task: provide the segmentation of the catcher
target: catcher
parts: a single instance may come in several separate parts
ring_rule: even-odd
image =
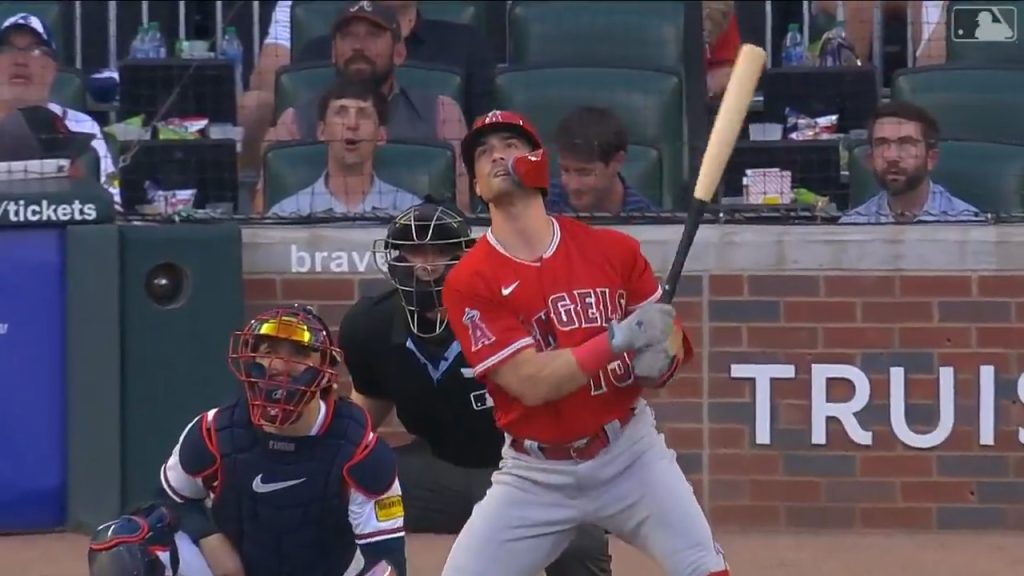
[[[91,576],[134,576],[151,572],[132,571],[132,560],[154,570],[156,556],[171,576],[275,576],[290,575],[317,576],[362,575],[392,567],[398,576],[405,576],[404,513],[394,454],[371,430],[366,412],[347,399],[336,397],[337,371],[342,359],[326,325],[309,307],[276,308],[258,316],[231,339],[229,363],[243,385],[245,397],[197,416],[186,428],[160,472],[161,494],[173,521],[132,520],[132,515],[99,528],[90,547]]]

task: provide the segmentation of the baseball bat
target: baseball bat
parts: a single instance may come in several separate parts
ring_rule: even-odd
[[[660,302],[669,303],[674,299],[685,262],[692,246],[707,205],[711,202],[720,183],[724,170],[733,151],[744,122],[757,85],[766,62],[766,51],[754,45],[744,44],[740,49],[719,107],[699,170],[682,235],[669,271],[665,277]]]

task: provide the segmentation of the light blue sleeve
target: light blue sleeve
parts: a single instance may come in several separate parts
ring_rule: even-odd
[[[397,198],[395,203],[398,208],[403,211],[420,204],[423,202],[423,198],[404,190],[400,189],[396,189]]]
[[[879,222],[878,214],[879,196],[876,195],[857,208],[849,211],[839,219],[839,224],[858,224],[875,223]]]
[[[946,221],[958,221],[962,222],[981,221],[985,220],[983,213],[978,209],[970,204],[948,193],[948,197],[947,210],[943,217]]]
[[[314,198],[312,188],[306,188],[282,200],[273,206],[268,213],[268,215],[282,217],[292,217],[307,216],[316,211],[313,204]]]

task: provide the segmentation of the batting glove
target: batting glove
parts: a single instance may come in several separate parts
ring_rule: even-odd
[[[670,304],[650,303],[641,306],[621,321],[611,323],[608,330],[612,349],[616,354],[640,350],[644,348],[660,345],[664,346],[671,334],[674,326],[675,310]]]

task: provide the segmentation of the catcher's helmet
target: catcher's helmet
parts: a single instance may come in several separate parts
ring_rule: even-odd
[[[177,574],[179,558],[174,539],[178,526],[173,516],[164,506],[149,505],[96,528],[89,545],[88,560],[90,576],[173,576]]]
[[[457,208],[445,207],[428,200],[399,214],[388,227],[385,238],[376,240],[373,247],[374,260],[379,269],[398,289],[411,330],[417,335],[429,337],[440,333],[448,323],[443,308],[441,293],[444,280],[449,270],[474,243],[470,228]]]
[[[524,188],[540,189],[544,195],[547,191],[549,178],[549,161],[537,132],[529,122],[521,115],[512,111],[495,110],[478,118],[463,139],[461,145],[462,160],[471,179],[475,177],[475,154],[477,149],[488,135],[496,133],[510,133],[525,140],[534,148],[527,154],[509,159],[510,171]]]
[[[337,381],[337,370],[341,360],[341,351],[335,346],[328,326],[310,307],[297,304],[291,307],[275,308],[256,317],[242,330],[232,334],[229,351],[229,365],[236,376],[242,381],[247,397],[252,423],[278,427],[292,424],[301,416],[302,410],[308,403],[331,390]],[[285,342],[291,347],[287,354],[272,351],[268,346],[275,342]]]

